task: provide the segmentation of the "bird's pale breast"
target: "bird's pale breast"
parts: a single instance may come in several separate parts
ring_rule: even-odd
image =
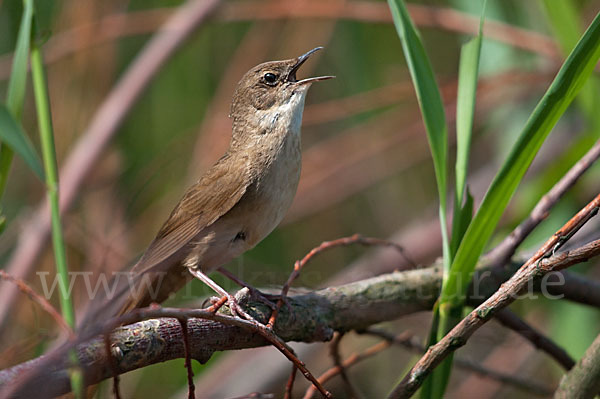
[[[264,140],[257,140],[253,151],[257,154],[253,161],[260,171],[242,198],[229,212],[199,234],[195,241],[195,247],[185,260],[186,266],[198,266],[205,272],[212,271],[235,258],[261,241],[280,223],[293,201],[300,177],[301,165],[300,129],[305,92],[300,92],[292,101],[266,113],[263,118],[266,129]],[[276,139],[267,135],[278,135]]]

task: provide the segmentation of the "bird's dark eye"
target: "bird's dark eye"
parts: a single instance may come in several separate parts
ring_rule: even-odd
[[[265,82],[269,85],[274,86],[277,82],[277,75],[269,72],[263,76]]]

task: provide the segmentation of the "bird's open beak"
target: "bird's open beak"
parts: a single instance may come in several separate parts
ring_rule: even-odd
[[[324,48],[320,46],[313,49],[300,56],[296,60],[296,62],[289,73],[287,79],[288,82],[292,82],[298,84],[304,84],[311,83],[317,81],[331,79],[336,77],[334,76],[323,76],[307,78],[302,80],[298,81],[296,77],[296,72],[305,61],[314,53],[319,50]]]

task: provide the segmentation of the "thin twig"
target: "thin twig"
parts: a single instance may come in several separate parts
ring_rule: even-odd
[[[392,344],[389,342],[384,340],[368,348],[362,352],[353,354],[343,361],[340,366],[335,366],[325,371],[319,378],[320,382],[324,383],[342,372],[343,369],[350,367],[388,348]],[[309,387],[306,391],[303,399],[308,399],[312,398],[314,391],[313,387]]]
[[[592,165],[600,156],[600,141],[597,141],[595,145],[574,165],[570,169],[538,202],[531,212],[529,216],[518,225],[505,239],[486,255],[487,259],[492,259],[493,264],[500,267],[508,262],[515,252],[517,248],[534,229],[547,217],[550,210]]]
[[[249,394],[232,398],[230,399],[274,399],[275,397],[273,394],[269,393],[254,392]]]
[[[305,378],[313,384],[325,398],[332,398],[331,394],[327,391],[317,379],[312,375],[303,362],[299,360],[291,348],[271,331],[272,330],[258,323],[250,321],[252,324],[256,326],[257,332],[265,338],[279,350],[301,371]]]
[[[188,322],[187,318],[185,319],[178,319],[182,330],[185,358],[185,367],[187,372],[188,392],[188,399],[195,399],[195,388],[193,378],[194,376],[192,368],[191,359],[191,355],[189,338],[188,329]]]
[[[484,378],[492,379],[539,396],[548,396],[552,394],[552,389],[534,382],[529,379],[503,373],[486,367],[480,364],[470,360],[458,357],[454,359],[456,366],[463,369],[468,370]],[[407,349],[414,353],[423,354],[426,349],[421,343],[421,340],[414,336],[394,335],[385,331],[375,328],[370,328],[359,333],[378,337]]]
[[[323,242],[319,246],[314,248],[300,260],[295,262],[293,270],[288,279],[282,288],[280,296],[276,308],[273,312],[266,326],[272,329],[274,325],[280,310],[284,303],[291,285],[300,274],[300,271],[318,254],[326,250],[342,246],[347,246],[357,244],[367,246],[382,246],[395,248],[413,268],[417,267],[416,263],[412,261],[410,257],[406,255],[406,250],[399,244],[383,239],[368,237],[363,237],[357,233],[351,236]]]
[[[40,295],[24,281],[18,278],[12,276],[3,270],[0,270],[0,279],[13,283],[19,290],[28,296],[31,300],[35,302],[54,319],[57,324],[67,335],[71,339],[75,338],[74,332],[62,316],[54,307],[50,302]]]
[[[510,310],[505,308],[495,314],[495,318],[503,325],[521,335],[537,348],[546,353],[554,359],[567,370],[571,369],[575,365],[575,361],[572,358],[563,348],[559,346],[553,341],[527,323]]]
[[[292,399],[292,395],[293,387],[298,368],[295,364],[292,364],[292,369],[288,378],[285,388],[284,399]]]
[[[340,351],[340,346],[344,333],[337,332],[334,334],[334,338],[330,344],[330,354],[333,360],[335,366],[339,371],[340,376],[344,382],[344,384],[348,398],[352,398],[356,399],[361,398],[357,390],[351,382],[346,371],[346,369],[342,361]]]
[[[563,244],[593,216],[597,213],[600,206],[600,193],[560,229],[521,267],[509,281],[505,283],[487,300],[473,311],[458,324],[441,340],[436,344],[430,347],[423,357],[419,360],[390,394],[389,398],[410,398],[421,385],[423,381],[441,361],[457,349],[465,344],[470,336],[496,313],[514,301],[525,286],[535,277],[541,276],[551,271],[562,269],[578,262],[589,259],[589,253],[600,253],[600,239],[572,251],[567,251],[554,255],[555,250]]]
[[[228,300],[228,296],[222,296],[210,306],[205,309],[211,313],[215,313],[220,309],[226,304]]]
[[[113,392],[115,399],[119,399],[121,398],[119,386],[120,381],[117,361],[113,355],[111,341],[109,333],[103,334],[103,338],[107,359],[113,374]]]

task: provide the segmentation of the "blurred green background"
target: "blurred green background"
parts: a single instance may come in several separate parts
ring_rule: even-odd
[[[251,67],[264,61],[294,57],[320,44],[326,47],[301,69],[299,76],[333,74],[337,79],[314,85],[307,98],[303,131],[303,172],[296,200],[283,224],[253,250],[232,262],[229,268],[249,283],[262,287],[278,287],[286,280],[294,261],[323,241],[357,233],[386,238],[397,233],[409,238],[407,249],[423,265],[441,255],[439,233],[418,233],[426,226],[436,226],[437,205],[435,181],[426,138],[400,44],[385,1],[289,0],[281,1],[223,1],[216,12],[160,70],[130,112],[88,177],[71,209],[64,217],[70,271],[112,271],[124,269],[144,250],[185,189],[225,152],[230,137],[229,104],[237,80]],[[46,60],[59,166],[80,138],[104,99],[160,26],[182,2],[176,1],[61,0],[36,2],[39,35],[49,37],[44,47]],[[564,54],[554,42],[552,29],[541,1],[488,1],[487,20],[507,28],[504,33],[491,33],[484,38],[469,185],[478,203],[502,159],[560,65]],[[452,135],[460,45],[476,32],[481,3],[471,0],[408,2],[441,87]],[[599,135],[593,123],[575,103],[555,128],[509,207],[496,236],[500,240],[526,216],[536,202]],[[513,307],[554,338],[575,357],[579,357],[598,332],[599,311],[578,305],[540,299],[521,301]],[[8,367],[39,354],[57,333],[52,320],[20,295],[2,333],[1,367]],[[23,224],[44,195],[44,187],[16,157],[1,208],[8,218],[8,227],[0,239],[0,256],[7,263]],[[149,367],[123,377],[124,391],[131,397],[169,397],[186,386],[182,360]],[[533,250],[596,193],[600,169],[593,167],[525,243],[523,250]],[[22,7],[21,0],[0,0],[0,98],[4,98]],[[311,288],[321,286],[366,252],[362,248],[349,247],[332,251],[317,258],[302,275],[296,286]],[[404,369],[398,366],[398,353],[390,351],[366,364],[357,379],[367,398],[384,395]],[[475,337],[471,355],[476,358],[498,356],[497,366],[509,362],[515,336],[488,329]],[[561,374],[546,357],[533,352],[506,371],[523,370],[553,387]],[[600,8],[600,1],[571,1],[583,29]],[[36,145],[38,136],[32,93],[28,90],[23,125]],[[171,301],[180,305],[211,294],[207,288],[195,282]],[[53,271],[53,256],[48,246],[38,260],[34,271]],[[427,313],[408,323],[414,332],[425,334],[429,326]],[[461,398],[459,378],[468,378],[457,372],[447,395]],[[196,374],[208,372],[221,358],[216,355],[206,366],[194,365]],[[509,388],[491,388],[484,395],[519,394]],[[347,353],[365,345],[364,339],[351,339]],[[82,286],[74,286],[76,309],[82,304]],[[597,278],[598,269],[588,266],[577,269]],[[32,274],[26,280],[41,292],[40,281]],[[236,289],[230,282],[214,276],[226,289]],[[391,325],[397,332],[407,327],[402,321]],[[378,373],[381,383],[368,380],[369,373]],[[326,367],[327,357],[323,356],[317,367]],[[283,382],[269,389],[281,393]]]

